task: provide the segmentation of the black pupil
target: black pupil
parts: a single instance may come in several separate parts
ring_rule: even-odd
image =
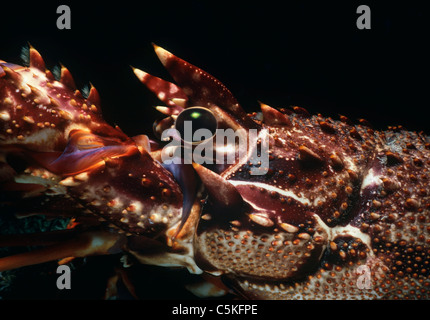
[[[210,131],[211,136],[215,135],[217,127],[217,122],[214,116],[208,109],[202,108],[190,108],[186,109],[179,114],[176,120],[175,127],[179,132],[183,140],[188,142],[202,142],[208,136],[204,137],[199,136],[194,138],[194,132],[200,129],[205,129]],[[189,137],[191,134],[191,141],[190,141]]]

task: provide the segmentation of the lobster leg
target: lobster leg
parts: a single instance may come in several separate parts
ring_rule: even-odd
[[[71,239],[36,250],[28,252],[0,258],[0,271],[3,271],[46,262],[61,259],[68,257],[83,257],[91,255],[101,255],[119,253],[125,243],[125,237],[121,235],[104,231],[91,231],[85,232]]]
[[[115,275],[108,279],[107,286],[104,298],[105,300],[118,299],[122,298],[119,292],[118,286],[121,281],[130,296],[138,301],[139,298],[136,293],[135,287],[129,277],[127,270],[121,267],[117,267],[115,270]]]

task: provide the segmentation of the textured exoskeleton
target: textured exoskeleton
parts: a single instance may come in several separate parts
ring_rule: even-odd
[[[211,161],[171,164],[163,163],[164,141],[156,143],[143,136],[130,138],[119,129],[107,125],[101,117],[98,95],[93,87],[86,99],[75,88],[69,72],[63,67],[59,82],[47,71],[39,54],[31,47],[29,67],[21,67],[1,62],[0,67],[0,141],[2,158],[1,179],[3,187],[17,199],[25,198],[16,206],[27,210],[37,202],[39,213],[74,215],[80,224],[59,237],[29,236],[32,241],[50,242],[46,248],[32,253],[0,259],[0,270],[61,258],[126,251],[143,263],[167,266],[182,266],[194,273],[207,273],[222,277],[231,289],[245,297],[263,299],[427,299],[429,292],[430,226],[429,222],[430,192],[428,187],[430,156],[429,138],[422,133],[410,132],[398,127],[383,131],[374,130],[362,119],[356,125],[342,115],[339,121],[312,114],[300,107],[278,110],[261,103],[261,112],[247,114],[227,88],[214,77],[156,45],[156,53],[177,84],[170,83],[134,68],[134,73],[166,106],[156,108],[168,117],[155,125],[156,134],[177,126],[179,115],[191,106],[206,110],[216,119],[217,129],[233,129],[238,139],[213,146],[217,154],[233,159],[232,163]],[[25,159],[25,169],[18,173],[12,161],[18,158]],[[5,236],[4,243],[13,243],[14,239]],[[260,162],[258,157],[267,156],[268,162]],[[51,201],[42,205],[37,201],[47,199]]]

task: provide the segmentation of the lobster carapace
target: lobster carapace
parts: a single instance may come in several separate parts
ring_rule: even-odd
[[[0,271],[55,259],[122,252],[134,255],[142,263],[166,266],[182,266],[194,273],[206,273],[223,277],[230,288],[246,297],[262,299],[427,299],[429,294],[430,230],[429,218],[430,197],[428,188],[430,156],[429,138],[422,133],[411,132],[397,126],[384,131],[373,130],[364,119],[355,124],[343,115],[339,120],[311,114],[304,108],[275,109],[261,102],[261,112],[247,114],[225,85],[211,75],[155,45],[156,53],[177,84],[168,82],[135,68],[134,73],[165,105],[156,108],[167,116],[153,126],[159,138],[165,130],[181,127],[184,109],[196,108],[186,120],[208,114],[217,128],[234,132],[234,139],[215,143],[217,133],[205,141],[221,159],[231,159],[227,163],[206,157],[186,163],[181,159],[174,163],[163,163],[167,142],[150,140],[147,136],[128,137],[120,128],[111,126],[102,119],[98,93],[93,86],[86,97],[76,89],[69,71],[63,67],[58,78],[48,71],[39,53],[31,47],[29,65],[24,67],[0,62],[0,126],[1,166],[0,177],[3,190],[12,200],[9,205],[23,211],[48,215],[74,216],[75,225],[63,233],[29,235],[25,237],[2,236],[2,245],[20,245],[31,240],[45,246],[40,250],[0,259]],[[177,148],[184,148],[185,142],[179,138]],[[191,151],[203,144],[192,143]]]

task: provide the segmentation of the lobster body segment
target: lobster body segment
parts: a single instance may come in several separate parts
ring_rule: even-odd
[[[362,299],[427,297],[429,252],[428,247],[429,218],[428,167],[430,154],[427,137],[410,132],[376,132],[364,126],[354,126],[318,116],[305,117],[295,113],[290,118],[292,126],[269,126],[273,142],[269,151],[271,159],[268,174],[261,176],[250,175],[248,161],[220,174],[238,190],[243,198],[243,206],[226,219],[218,218],[219,204],[209,198],[201,213],[208,218],[201,220],[197,232],[196,248],[200,262],[209,271],[224,270],[245,296],[261,299],[341,299],[358,298]],[[369,284],[364,290],[360,284],[363,268],[368,272]],[[403,258],[413,256],[418,257],[412,264]],[[389,286],[394,278],[401,287]],[[417,286],[420,292],[415,296]]]
[[[6,191],[27,200],[36,199],[61,199],[74,207],[57,213],[76,216],[82,230],[75,230],[78,234],[98,236],[110,244],[104,249],[72,250],[65,244],[58,254],[50,255],[59,258],[124,251],[134,255],[141,263],[185,267],[195,274],[203,272],[222,277],[233,291],[248,298],[269,299],[430,299],[430,192],[429,188],[430,140],[424,133],[411,132],[399,127],[383,131],[374,130],[362,119],[356,125],[342,115],[339,120],[311,114],[301,107],[277,110],[261,102],[261,112],[248,114],[225,86],[211,75],[155,45],[156,53],[177,84],[170,83],[133,67],[134,74],[167,105],[156,108],[167,116],[155,125],[156,135],[176,127],[178,115],[187,108],[203,108],[216,119],[217,129],[235,131],[236,138],[218,145],[215,138],[204,142],[225,158],[234,160],[229,163],[209,162],[168,164],[163,162],[166,142],[150,143],[146,136],[129,137],[117,127],[112,127],[102,119],[97,91],[92,87],[86,99],[75,87],[70,73],[63,67],[59,81],[47,70],[38,52],[31,48],[29,68],[0,62],[0,182]],[[25,169],[21,170],[11,162],[18,157],[25,160]],[[54,211],[54,206],[40,206],[40,213]],[[0,258],[0,271],[7,261],[14,261],[13,257]],[[267,157],[267,162],[256,161],[255,156]],[[194,144],[192,150],[202,147]],[[244,148],[241,141],[249,142]]]

